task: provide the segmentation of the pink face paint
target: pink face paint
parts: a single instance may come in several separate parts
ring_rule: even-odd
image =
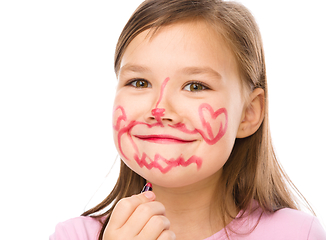
[[[164,115],[164,113],[165,109],[161,108],[156,108],[152,110],[151,113],[155,118],[158,122],[162,123],[161,117],[165,116]]]
[[[156,104],[156,108],[157,108],[162,99],[165,87],[166,87],[167,83],[170,79],[168,76],[163,82],[161,86],[159,99],[157,103]]]
[[[176,129],[182,132],[189,134],[196,134],[198,133],[197,129],[191,130],[187,129],[186,125],[182,123],[176,123],[178,124],[171,125],[169,124],[168,126]]]
[[[163,127],[163,124],[161,118],[162,116],[163,118],[165,109],[163,108],[158,108],[158,106],[161,101],[163,97],[164,90],[167,84],[167,83],[170,79],[168,76],[163,82],[161,86],[159,99],[158,100],[155,107],[151,112],[153,116],[154,116],[158,123],[160,123],[160,126]]]
[[[118,133],[118,147],[123,158],[129,161],[129,159],[125,154],[122,148],[121,141],[122,135],[126,134],[132,145],[135,152],[134,157],[135,160],[141,168],[145,166],[148,170],[149,169],[155,168],[159,170],[163,173],[167,173],[169,171],[174,167],[180,166],[185,167],[193,163],[197,165],[197,169],[201,168],[202,163],[202,159],[196,156],[193,156],[186,160],[181,156],[176,159],[170,158],[172,159],[167,159],[163,157],[158,154],[155,155],[153,161],[148,157],[146,153],[139,154],[138,148],[131,136],[130,132],[132,128],[138,125],[144,125],[149,128],[156,127],[160,126],[160,123],[151,124],[143,123],[145,122],[132,121],[127,125],[121,128],[121,122],[122,120],[126,121],[127,119],[125,112],[122,106],[117,106],[114,111],[121,110],[121,116],[118,117],[116,123],[113,127]],[[150,161],[150,163],[147,163],[146,159]],[[165,166],[161,166],[163,162]]]
[[[228,116],[227,111],[225,108],[221,108],[214,112],[213,108],[208,104],[204,103],[200,105],[199,110],[199,114],[203,127],[206,131],[205,133],[204,131],[197,129],[197,130],[203,137],[206,142],[211,145],[215,144],[216,143],[223,137],[226,132],[228,123]],[[214,123],[214,121],[220,121],[220,126],[218,131],[216,135],[214,135],[211,125],[205,118],[203,112],[204,109],[208,110],[209,114],[210,112],[210,117],[209,121]],[[221,114],[223,114],[225,118],[225,122],[224,127],[222,121],[217,119]],[[207,131],[207,136],[206,134]]]
[[[172,125],[167,125],[169,126],[187,134],[194,134],[198,133],[202,135],[203,139],[210,145],[212,145],[216,143],[223,137],[226,132],[228,123],[228,116],[227,111],[225,108],[221,108],[214,112],[213,108],[208,104],[204,103],[200,105],[198,110],[200,119],[204,130],[203,130],[196,128],[194,130],[190,130],[184,125],[186,124],[179,123]],[[220,121],[220,126],[218,131],[216,135],[214,135],[211,125],[205,118],[203,112],[206,109],[210,114],[210,122],[219,121]],[[224,127],[221,119],[216,119],[223,114],[225,118],[225,120]]]
[[[187,161],[181,156],[180,156],[176,159],[170,158],[172,159],[166,159],[157,153],[154,157],[154,159],[150,159],[146,154],[147,153],[143,153],[141,158],[140,159],[136,153],[134,157],[134,158],[140,167],[146,167],[149,171],[153,168],[155,168],[159,170],[164,174],[168,172],[174,167],[183,166],[181,167],[186,167],[193,163],[197,165],[197,169],[201,169],[200,168],[202,164],[202,159],[196,156],[194,156],[190,157]],[[163,165],[164,163],[165,167]]]
[[[160,118],[158,117],[160,121],[154,124],[149,124],[144,122],[132,121],[127,125],[121,128],[121,121],[126,121],[127,119],[126,114],[122,106],[115,107],[115,112],[120,110],[122,115],[117,118],[116,123],[113,127],[118,133],[118,147],[124,159],[129,160],[122,149],[121,140],[122,136],[126,134],[135,152],[134,159],[140,167],[145,167],[150,170],[150,169],[155,168],[159,170],[163,173],[166,173],[174,167],[180,166],[185,167],[193,163],[197,165],[197,169],[200,169],[202,163],[202,159],[196,156],[192,156],[186,160],[182,157],[182,155],[175,159],[167,159],[158,154],[155,155],[153,160],[149,158],[145,152],[140,154],[138,148],[131,135],[130,132],[132,128],[138,125],[144,125],[149,128],[156,127],[164,127]],[[212,145],[218,142],[223,137],[226,132],[228,123],[228,116],[226,108],[221,108],[214,112],[213,108],[208,103],[204,103],[199,106],[198,113],[204,130],[195,128],[194,130],[188,129],[185,124],[179,123],[172,125],[168,125],[168,126],[188,134],[195,134],[199,133],[203,138],[207,144]],[[152,137],[149,135],[142,138],[147,138],[147,141],[160,141],[165,138],[164,143],[170,144],[175,143],[188,143],[194,141],[186,141],[178,139],[174,137],[163,135]],[[218,132],[214,135],[211,123],[214,124],[220,123]],[[165,86],[169,78],[167,78],[162,85],[161,90],[161,96],[162,94]],[[208,111],[209,115],[205,120],[204,111]],[[225,120],[224,126],[222,119],[218,116],[224,116]],[[158,136],[158,140],[152,139]],[[157,106],[162,96],[160,98],[156,106]]]
[[[119,110],[121,111],[121,115],[117,118],[116,123],[116,125],[113,125],[113,127],[117,132],[120,128],[120,125],[122,120],[126,121],[127,120],[125,112],[126,111],[122,108],[124,107],[119,106],[115,108],[113,113],[114,115],[116,111]]]
[[[123,134],[127,134],[128,137],[136,153],[138,154],[138,149],[136,145],[131,136],[130,132],[134,126],[135,127],[137,125],[145,125],[150,128],[157,126],[160,126],[160,123],[150,124],[145,123],[143,122],[133,121],[129,122],[129,124],[123,127],[121,127],[121,121],[126,121],[127,119],[125,111],[123,107],[121,106],[117,106],[114,111],[114,114],[116,114],[116,111],[120,110],[121,112],[121,116],[117,117],[116,123],[117,124],[113,125],[114,130],[118,131],[118,137],[117,135],[118,141],[118,147],[123,157],[127,160],[129,160],[122,150],[121,139],[121,138]]]

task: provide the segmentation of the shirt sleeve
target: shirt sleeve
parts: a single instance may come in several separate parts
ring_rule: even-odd
[[[50,236],[49,240],[96,240],[98,239],[98,235],[101,229],[101,223],[97,220],[90,217],[76,217],[78,218],[71,219],[67,221],[57,224],[54,234]]]
[[[55,231],[50,237],[49,240],[70,240],[69,234],[68,233],[64,227],[65,226],[61,223],[60,223],[56,226]]]
[[[311,227],[308,236],[308,240],[326,240],[326,233],[324,229],[319,221],[316,217],[314,217],[312,223],[311,222]]]

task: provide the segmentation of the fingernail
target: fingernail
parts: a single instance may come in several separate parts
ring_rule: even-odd
[[[151,191],[146,191],[145,193],[144,191],[144,196],[149,199],[153,199],[154,197],[154,193]]]

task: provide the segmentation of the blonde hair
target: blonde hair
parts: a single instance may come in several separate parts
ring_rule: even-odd
[[[133,14],[122,31],[116,47],[115,58],[115,72],[118,74],[122,57],[130,42],[139,34],[148,29],[154,30],[153,34],[161,27],[184,21],[190,21],[203,20],[215,28],[223,37],[235,56],[243,85],[249,89],[262,88],[265,92],[265,114],[263,122],[259,129],[252,135],[246,138],[236,140],[229,159],[223,167],[223,171],[219,183],[219,193],[216,199],[225,226],[227,217],[232,217],[230,206],[222,196],[233,196],[234,203],[239,210],[249,210],[253,199],[257,201],[263,212],[274,212],[283,208],[299,209],[299,204],[291,190],[298,192],[277,161],[273,148],[269,129],[266,72],[263,47],[259,29],[251,13],[241,4],[234,2],[218,0],[145,0]],[[117,182],[111,193],[98,205],[83,214],[85,216],[97,213],[110,205],[109,209],[96,217],[106,217],[99,238],[102,239],[103,233],[112,212],[117,202],[121,199],[138,193],[146,181],[130,169],[121,160],[120,174]]]

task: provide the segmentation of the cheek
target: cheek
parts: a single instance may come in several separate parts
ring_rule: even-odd
[[[202,103],[197,109],[188,114],[188,120],[190,121],[192,126],[187,127],[187,128],[182,125],[181,126],[185,129],[179,128],[179,130],[190,133],[192,132],[199,133],[202,137],[205,142],[209,145],[213,145],[217,143],[226,133],[228,128],[228,112],[226,108],[222,107],[213,107],[208,103]],[[190,131],[193,127],[195,131]]]
[[[198,130],[203,137],[206,142],[210,145],[212,145],[218,142],[225,134],[227,130],[228,126],[228,113],[226,109],[227,108],[220,108],[215,111],[212,106],[206,103],[202,103],[204,104],[201,104],[198,110],[200,121],[202,125],[202,129]]]
[[[139,110],[141,106],[138,106],[136,103],[140,101],[134,101],[132,97],[128,96],[124,93],[120,91],[121,92],[117,92],[114,102],[113,108],[112,115],[113,128],[117,131],[128,122],[135,119],[135,116]]]
[[[131,159],[131,151],[127,150],[132,146],[133,141],[131,141],[130,135],[129,133],[136,123],[135,121],[130,121],[132,120],[130,116],[130,111],[128,107],[127,108],[117,99],[116,99],[114,107],[112,116],[113,132],[114,141],[117,149],[123,159],[127,160]],[[128,143],[128,148],[125,147],[126,143]]]
[[[113,126],[113,128],[117,133],[120,129],[122,123],[127,121],[127,117],[125,111],[125,109],[120,105],[116,105],[115,107],[114,105],[113,112],[112,120]]]
[[[114,106],[113,113],[113,131],[114,129],[113,133],[114,141],[117,149],[121,154],[122,149],[121,142],[121,137],[126,127],[127,116],[125,110],[122,106],[118,105],[116,106]]]
[[[211,163],[213,163],[213,168],[216,170],[223,166],[227,160],[232,150],[234,143],[235,138],[233,132],[230,128],[229,113],[227,109],[223,107],[214,107],[207,103],[202,103],[198,108],[197,114],[194,115],[192,119],[195,129],[201,136],[203,140],[198,146],[196,153],[203,158],[203,162],[205,165],[212,166]]]

